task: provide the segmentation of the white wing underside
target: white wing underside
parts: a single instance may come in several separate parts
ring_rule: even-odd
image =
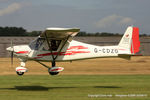
[[[64,39],[68,37],[68,36],[73,37],[78,34],[78,32],[81,30],[77,28],[48,28],[39,36],[41,37],[45,37],[45,33],[47,37],[47,38],[52,39]]]

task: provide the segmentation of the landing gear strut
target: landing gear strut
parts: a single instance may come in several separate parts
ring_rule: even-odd
[[[48,68],[48,71],[50,75],[55,75],[60,74],[58,73],[64,70],[64,68],[62,67],[58,67],[54,66],[56,65],[55,61],[50,62],[52,63],[52,67],[51,68],[48,66],[39,61],[37,61],[37,62],[47,68]]]

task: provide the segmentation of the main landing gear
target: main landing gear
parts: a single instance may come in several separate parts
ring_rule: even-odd
[[[52,63],[52,68],[48,68],[48,71],[50,75],[56,75],[60,73],[58,72],[54,72],[53,69],[54,71],[53,67],[54,69],[56,64],[54,60]]]
[[[55,61],[50,62],[52,63],[52,67],[51,68],[43,63],[39,61],[35,61],[37,62],[47,68],[48,68],[48,73],[51,75],[58,75],[59,73],[60,72],[64,70],[64,68],[62,67],[58,67],[54,66],[56,65]]]
[[[62,67],[57,67],[55,66],[56,64],[54,60],[52,63],[52,68],[48,68],[48,71],[50,75],[55,75],[60,74],[58,73],[64,70],[64,68]]]
[[[50,75],[56,75],[60,73],[58,72],[53,72],[49,71],[52,69],[50,68],[49,67],[48,71]]]

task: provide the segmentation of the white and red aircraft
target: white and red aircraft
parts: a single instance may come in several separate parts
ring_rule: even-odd
[[[130,59],[131,56],[138,52],[139,52],[140,43],[139,38],[139,29],[136,27],[129,26],[126,31],[119,44],[114,46],[97,46],[84,43],[73,40],[72,40],[75,35],[81,30],[77,28],[48,28],[42,33],[33,41],[28,45],[21,45],[8,47],[7,50],[11,52],[11,57],[13,61],[13,54],[17,56],[17,58],[19,58],[21,63],[19,67],[16,68],[16,73],[19,75],[23,75],[25,71],[26,72],[27,72],[27,68],[25,68],[25,64],[28,60],[32,60],[37,62],[47,68],[50,75],[56,75],[60,72],[64,70],[64,68],[60,67],[56,67],[56,63],[54,62],[65,61],[70,61],[86,59],[93,58],[115,57],[118,57],[126,59]],[[42,63],[43,62],[50,62],[52,63],[52,67],[50,67]]]

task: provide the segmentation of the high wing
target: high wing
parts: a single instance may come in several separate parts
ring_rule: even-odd
[[[40,36],[40,37],[44,37],[45,39],[45,36],[50,39],[64,39],[68,37],[69,35],[69,37],[73,37],[78,34],[78,32],[81,30],[77,28],[47,28]]]
[[[81,29],[75,28],[47,28],[40,36],[40,37],[45,38],[49,47],[49,50],[52,55],[52,59],[53,59],[52,63],[52,67],[55,67],[55,61],[62,50],[63,48],[66,44],[68,40],[71,41],[74,36],[77,35],[80,30]],[[59,49],[57,55],[55,56],[53,55],[53,51],[54,51],[53,47],[57,47],[56,45],[56,42],[59,41],[61,40],[61,42],[59,46],[58,47]]]

